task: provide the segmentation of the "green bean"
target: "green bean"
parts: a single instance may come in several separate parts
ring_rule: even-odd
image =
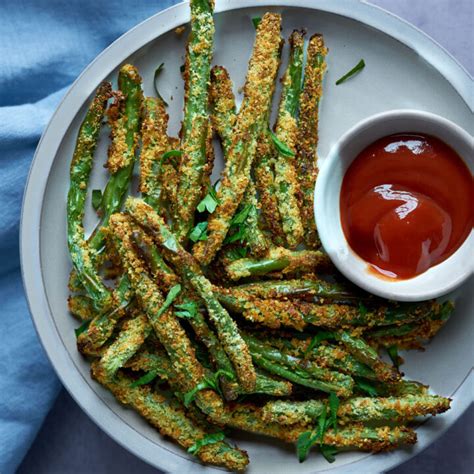
[[[206,172],[207,146],[209,135],[208,90],[213,49],[214,26],[213,17],[213,0],[191,0],[190,4],[191,12],[191,30],[186,53],[184,77],[185,83],[185,94],[184,117],[182,129],[181,148],[183,154],[180,167],[175,220],[176,232],[181,241],[185,239],[193,224],[193,215],[205,188],[204,177]]]
[[[112,300],[110,292],[103,283],[95,268],[90,250],[85,240],[83,224],[84,209],[87,192],[87,186],[92,168],[94,152],[96,148],[102,120],[104,115],[107,102],[111,95],[111,84],[105,82],[100,85],[84,119],[80,127],[70,169],[70,186],[67,201],[67,222],[68,226],[67,235],[70,255],[78,279],[91,298],[95,311],[105,311],[111,306]]]
[[[450,409],[450,399],[434,395],[409,395],[404,397],[390,397],[386,398],[358,397],[348,399],[341,402],[337,411],[337,421],[341,424],[349,422],[389,422],[411,420],[418,416],[435,415]],[[263,409],[263,416],[266,421],[289,425],[297,423],[313,424],[327,407],[327,400],[309,400],[298,402],[277,400],[268,402]]]
[[[380,359],[376,351],[361,338],[355,337],[346,331],[337,332],[337,338],[351,354],[363,363],[373,369],[380,381],[392,383],[400,380],[400,373],[391,366]]]
[[[275,132],[277,139],[284,144],[288,152],[284,154],[278,151],[275,160],[275,192],[278,203],[278,208],[287,242],[290,248],[295,248],[303,239],[303,223],[298,205],[299,186],[296,169],[296,160],[295,155],[298,136],[298,127],[297,120],[299,100],[301,91],[303,66],[304,33],[295,30],[291,35],[289,41],[291,46],[289,64],[282,81],[283,85]]]
[[[296,149],[296,161],[298,165],[298,177],[300,184],[300,209],[302,221],[306,224],[305,235],[305,243],[312,248],[320,246],[314,219],[313,197],[315,184],[318,172],[317,157],[319,106],[322,95],[322,81],[326,67],[325,58],[327,54],[322,35],[316,34],[310,38],[307,53],[307,60],[304,75],[304,83],[300,101],[300,110],[298,126],[299,132]]]
[[[129,320],[124,324],[122,329],[117,337],[111,345],[106,349],[97,366],[96,370],[100,374],[100,378],[106,380],[111,380],[115,375],[119,369],[123,367],[128,360],[138,351],[151,331],[151,328],[145,315],[140,313],[139,315]]]
[[[299,251],[293,251],[280,247],[272,247],[264,258],[260,259],[246,258],[239,259],[227,264],[226,271],[230,279],[235,280],[248,277],[259,276],[278,272],[282,275],[289,275],[303,273],[308,273],[317,270],[323,270],[330,268],[331,264],[328,256],[324,253],[320,251],[303,250]]]
[[[166,181],[166,177],[163,173],[162,166],[162,160],[163,154],[169,149],[169,142],[167,134],[168,116],[163,100],[159,98],[147,97],[145,100],[145,114],[142,123],[141,131],[142,139],[142,145],[140,155],[140,185],[139,189],[143,196],[145,201],[153,207],[158,212],[162,212],[163,202],[163,181]]]
[[[266,370],[281,376],[295,383],[327,392],[334,392],[344,397],[351,396],[353,385],[353,381],[351,377],[340,373],[319,367],[309,361],[305,361],[285,354],[275,348],[265,344],[256,338],[249,335],[243,336],[248,345],[255,362],[260,365]]]
[[[197,242],[193,249],[194,256],[202,264],[206,265],[210,263],[221,246],[228,232],[233,217],[241,201],[249,181],[250,171],[256,152],[257,139],[261,134],[265,126],[265,118],[270,107],[279,63],[281,44],[280,30],[281,18],[278,14],[266,13],[262,19],[257,30],[257,35],[253,53],[250,63],[245,86],[243,103],[234,128],[233,141],[228,154],[221,184],[217,192],[218,204],[214,213],[209,216],[208,223],[208,235],[207,240]]]
[[[104,229],[107,225],[111,215],[119,210],[130,185],[134,167],[140,132],[143,103],[143,93],[141,87],[142,80],[136,68],[129,63],[120,68],[118,80],[119,88],[123,96],[123,104],[112,119],[112,144],[109,150],[107,166],[112,174],[104,190],[100,207],[101,213],[100,221],[89,239],[89,247],[98,255],[104,251],[105,237]]]

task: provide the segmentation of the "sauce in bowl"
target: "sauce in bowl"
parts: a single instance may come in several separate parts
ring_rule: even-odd
[[[474,189],[473,178],[467,166],[455,151],[446,144],[433,136],[407,133],[388,136],[378,140],[363,150],[350,165],[343,179],[340,197],[341,222],[345,236],[352,250],[368,263],[371,270],[390,278],[405,279],[418,275],[452,255],[469,235],[474,223]]]

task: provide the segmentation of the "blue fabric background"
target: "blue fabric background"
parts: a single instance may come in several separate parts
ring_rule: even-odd
[[[141,21],[160,10],[178,2],[175,0],[0,0],[0,474],[10,474],[16,470],[58,394],[60,385],[51,368],[37,339],[24,298],[19,267],[18,232],[21,200],[28,170],[37,142],[50,117],[69,86],[87,64],[116,38]],[[405,17],[426,31],[451,50],[472,73],[473,69],[472,0],[373,0],[373,2]],[[72,400],[62,413],[58,424],[72,412],[77,414],[70,422],[86,426]],[[88,424],[86,436],[98,440],[101,433]],[[108,466],[95,466],[94,472],[109,472]],[[40,449],[43,459],[53,438]],[[118,446],[110,445],[110,457],[116,457]],[[70,429],[63,431],[59,425],[61,436],[72,435]],[[138,466],[139,460],[130,459],[128,466]],[[65,472],[56,466],[56,471],[45,468],[41,472]],[[57,457],[57,453],[47,453],[51,463]],[[471,17],[470,23],[463,20],[461,30],[458,19]],[[91,456],[91,467],[97,460],[97,454]],[[102,434],[103,442],[107,449],[107,437]],[[38,464],[28,472],[38,472]],[[440,472],[433,467],[428,472]],[[69,444],[75,446],[77,438]],[[78,463],[74,460],[75,471]]]
[[[39,343],[30,318],[24,297],[19,266],[18,232],[22,196],[27,174],[38,140],[50,117],[69,86],[89,62],[115,39],[133,26],[160,10],[178,2],[169,0],[131,2],[118,0],[97,1],[93,0],[0,0],[0,312],[0,473],[7,474],[14,472],[28,449],[60,389],[60,384],[53,372]]]

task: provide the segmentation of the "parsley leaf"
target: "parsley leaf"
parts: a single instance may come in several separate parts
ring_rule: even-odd
[[[188,447],[188,452],[192,454],[196,454],[202,447],[207,445],[216,443],[221,441],[225,439],[225,434],[222,432],[218,432],[214,433],[208,434],[202,438],[194,443],[189,449]]]
[[[94,189],[92,192],[92,205],[93,209],[97,211],[100,207],[102,202],[102,191],[99,189]]]
[[[194,318],[198,313],[198,304],[194,301],[190,300],[186,300],[184,303],[180,304],[174,305],[175,308],[180,310],[182,311],[175,311],[175,315],[182,318]]]
[[[335,460],[335,456],[338,452],[337,448],[333,446],[325,445],[321,445],[320,448],[321,453],[324,457],[329,463],[333,463]]]
[[[252,210],[253,206],[252,204],[249,204],[245,205],[243,209],[242,209],[234,215],[231,221],[231,225],[234,225],[243,224],[246,220],[251,210]]]
[[[134,388],[147,384],[152,381],[156,378],[158,374],[156,370],[152,370],[132,383],[131,385],[130,383],[130,388]]]
[[[252,22],[255,29],[257,29],[261,21],[261,17],[254,17],[253,19],[252,17]]]
[[[294,157],[295,153],[288,147],[288,145],[283,142],[270,130],[270,135],[275,146],[279,154],[285,157]]]
[[[160,308],[156,316],[156,318],[158,318],[171,306],[173,302],[181,291],[181,285],[179,284],[175,284],[169,291],[163,304]]]
[[[304,432],[300,434],[298,438],[296,448],[297,446],[297,453],[299,462],[301,463],[305,461],[313,444],[317,441],[318,435],[311,431],[307,431],[309,432]]]
[[[204,380],[191,390],[184,394],[183,400],[185,407],[188,407],[193,400],[197,392],[209,388],[214,390],[220,394],[221,392],[219,385],[219,377],[222,375],[226,377],[230,380],[234,380],[235,378],[234,374],[223,369],[219,369],[209,377],[205,377]]]
[[[366,315],[368,312],[368,310],[366,306],[361,302],[359,302],[359,306],[358,308],[359,312],[362,317],[366,316]]]
[[[206,209],[209,214],[211,214],[214,212],[216,208],[219,203],[216,192],[214,188],[210,186],[208,192],[198,205],[196,209],[200,212],[204,212]]]
[[[205,221],[199,223],[193,228],[189,234],[189,238],[194,242],[207,240],[207,229],[208,223],[209,222]]]
[[[156,94],[159,99],[163,102],[165,106],[168,106],[168,104],[163,98],[160,93],[158,89],[157,82],[157,80],[160,74],[164,67],[164,63],[161,63],[157,68],[155,71],[154,76],[153,83]]]
[[[87,330],[91,321],[89,320],[87,321],[86,321],[77,328],[76,327],[75,331],[76,339],[81,334]]]
[[[335,393],[331,392],[329,396],[329,406],[330,412],[329,425],[332,425],[333,429],[337,432],[337,414],[340,402],[339,399]]]
[[[401,361],[401,359],[398,353],[398,347],[395,345],[393,345],[387,348],[387,352],[393,364],[396,368],[398,371]]]
[[[255,207],[251,204],[247,204],[235,214],[231,221],[229,232],[224,241],[224,245],[225,244],[233,243],[239,241],[242,243],[245,241],[247,235],[248,229],[245,223],[250,213]]]
[[[374,385],[369,382],[359,378],[355,378],[355,382],[356,387],[365,392],[370,396],[373,397],[379,396],[379,393],[377,389]]]
[[[335,338],[335,336],[334,332],[326,331],[320,331],[313,337],[310,343],[304,353],[305,357],[312,352],[315,347],[319,346],[322,341]]]
[[[344,82],[354,75],[361,71],[365,66],[365,62],[362,58],[357,65],[339,79],[337,80],[335,84],[338,85]]]
[[[181,157],[183,154],[184,153],[180,150],[169,150],[163,154],[161,158],[161,162],[162,162],[172,157]]]

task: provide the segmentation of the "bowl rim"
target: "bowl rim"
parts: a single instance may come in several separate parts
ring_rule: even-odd
[[[369,116],[354,125],[342,135],[332,147],[321,165],[314,193],[314,212],[320,238],[322,244],[334,264],[341,273],[356,285],[378,296],[398,301],[421,301],[442,296],[463,284],[474,272],[474,263],[463,267],[457,266],[457,273],[449,272],[449,278],[445,278],[448,267],[454,263],[462,261],[463,255],[471,253],[474,246],[474,230],[472,230],[456,251],[445,260],[416,276],[406,280],[391,280],[380,278],[367,272],[361,271],[360,265],[369,266],[350,246],[345,237],[340,220],[332,218],[335,205],[337,208],[337,216],[339,216],[339,201],[330,203],[330,210],[327,206],[328,187],[341,184],[345,173],[358,154],[344,160],[344,171],[336,183],[329,178],[334,177],[333,169],[340,163],[340,151],[349,145],[361,135],[370,135],[371,130],[375,136],[370,139],[370,143],[390,134],[385,131],[378,136],[377,127],[392,122],[402,120],[416,120],[421,123],[430,124],[439,130],[443,129],[452,135],[468,149],[474,150],[474,139],[464,128],[441,116],[430,112],[414,109],[394,109]],[[472,173],[474,169],[474,159],[470,156],[464,157],[457,153]],[[429,287],[424,290],[416,284],[427,278],[431,278]],[[392,133],[423,133],[423,130],[416,129],[403,132],[396,131]],[[338,229],[335,243],[334,241],[335,233],[327,229]],[[457,147],[447,144],[457,152]]]
[[[188,2],[181,2],[157,13],[129,30],[113,42],[88,65],[73,83],[60,102],[41,137],[31,164],[24,191],[20,222],[20,254],[22,278],[28,306],[35,328],[46,354],[62,383],[84,412],[112,438],[124,448],[151,465],[167,470],[190,466],[186,457],[170,456],[166,448],[151,441],[125,424],[99,396],[83,381],[77,372],[66,348],[58,344],[60,340],[46,298],[43,279],[37,276],[41,269],[39,232],[43,199],[51,166],[59,145],[58,135],[62,137],[70,119],[97,86],[99,77],[103,78],[117,66],[116,57],[126,58],[134,52],[165,33],[189,21]],[[470,94],[472,78],[463,66],[443,47],[425,33],[406,21],[380,7],[357,0],[297,0],[239,0],[217,0],[215,13],[255,7],[287,7],[319,10],[349,18],[375,28],[417,52],[449,82],[469,108],[473,110],[474,97]],[[385,456],[376,457],[367,455],[357,461],[373,472],[391,468],[407,460],[425,448],[434,441],[468,408],[474,376],[472,369],[460,383],[456,391],[464,395],[456,398],[449,413],[444,417],[445,423],[432,437],[423,436],[412,450],[393,453],[389,462]],[[202,465],[193,461],[192,468],[203,472],[214,472],[222,470]],[[327,468],[324,472],[344,472],[345,466],[338,468]]]

